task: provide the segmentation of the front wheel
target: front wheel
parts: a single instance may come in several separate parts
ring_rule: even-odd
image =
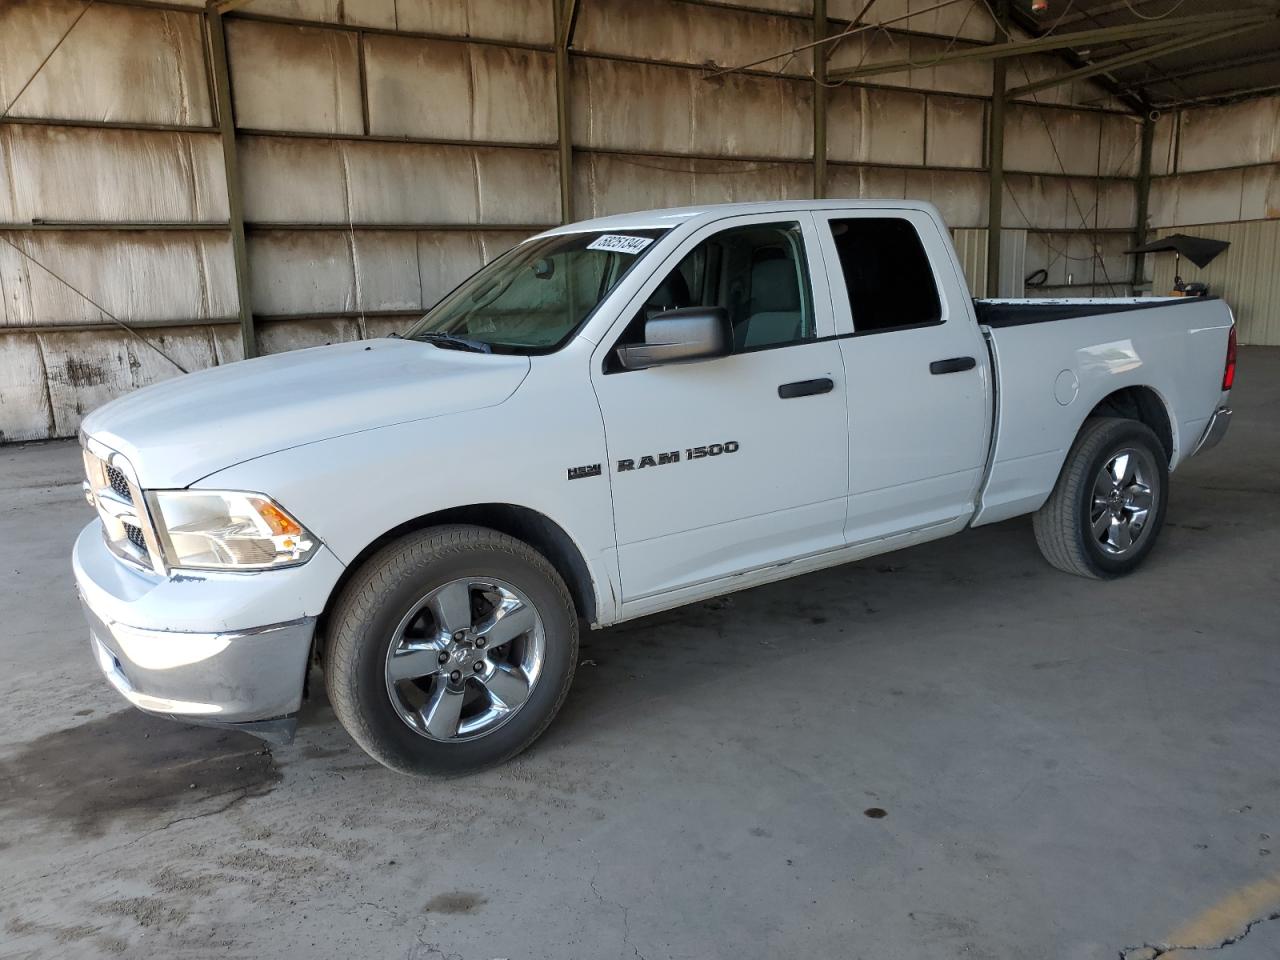
[[[404,773],[457,775],[500,763],[526,748],[542,733],[561,707],[573,677],[578,645],[577,619],[568,590],[550,563],[525,543],[487,528],[451,525],[413,533],[385,547],[367,561],[343,591],[335,607],[324,662],[327,691],[338,718],[360,746],[382,764]]]
[[[1163,523],[1167,500],[1168,466],[1164,449],[1153,432],[1141,422],[1120,418],[1096,418],[1086,421],[1067,458],[1052,494],[1032,519],[1038,545],[1047,562],[1066,572],[1092,578],[1113,578],[1133,572],[1151,550]]]

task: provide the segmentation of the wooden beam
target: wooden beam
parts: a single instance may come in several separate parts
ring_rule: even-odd
[[[245,359],[257,356],[256,334],[251,302],[247,248],[244,225],[243,200],[239,177],[237,146],[223,16],[218,2],[210,0],[206,13],[216,110],[224,163],[224,172],[229,208],[229,219],[243,352]]]
[[[827,97],[826,76],[827,50],[826,45],[820,42],[826,38],[828,29],[827,0],[813,0],[813,28],[815,45],[813,49],[813,197],[825,198],[827,190]]]
[[[987,257],[985,285],[986,297],[991,298],[1000,296],[1000,273],[1002,254],[1002,232],[1003,210],[1005,117],[1007,98],[1007,61],[998,58],[992,65],[992,94],[988,117],[988,181],[989,200],[988,204]],[[997,23],[1007,32],[1009,21],[1009,0],[997,0],[996,11]]]
[[[1146,238],[1147,224],[1152,173],[1151,168],[1156,114],[1153,110],[1144,117],[1141,135],[1138,179],[1136,186],[1135,222],[1132,242],[1135,247],[1143,244]],[[1138,295],[1140,286],[1145,283],[1145,254],[1135,254],[1131,281],[1132,293]]]
[[[559,180],[561,203],[561,223],[567,223],[573,221],[573,207],[571,106],[571,78],[568,46],[572,39],[573,20],[576,16],[577,0],[550,0],[554,4],[556,33],[555,64]]]

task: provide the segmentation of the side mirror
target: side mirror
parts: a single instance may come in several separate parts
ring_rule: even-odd
[[[732,331],[727,309],[721,307],[705,307],[701,306],[668,310],[645,321],[643,343],[620,346],[616,352],[623,367],[629,370],[637,370],[660,365],[694,362],[729,355],[732,350]]]

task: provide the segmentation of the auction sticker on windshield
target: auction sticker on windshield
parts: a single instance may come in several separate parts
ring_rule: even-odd
[[[637,254],[653,242],[652,238],[636,236],[604,234],[589,244],[585,249],[623,253],[633,255]]]

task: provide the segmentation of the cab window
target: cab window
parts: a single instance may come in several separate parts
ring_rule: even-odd
[[[859,217],[829,221],[848,295],[855,334],[874,333],[942,323],[941,305],[931,265],[915,226],[901,217]]]
[[[718,306],[726,308],[732,321],[734,353],[782,346],[814,339],[815,330],[810,283],[801,226],[796,221],[739,226],[719,232],[696,246],[654,289],[620,341],[624,343],[642,341],[644,321],[667,310],[698,306]]]

